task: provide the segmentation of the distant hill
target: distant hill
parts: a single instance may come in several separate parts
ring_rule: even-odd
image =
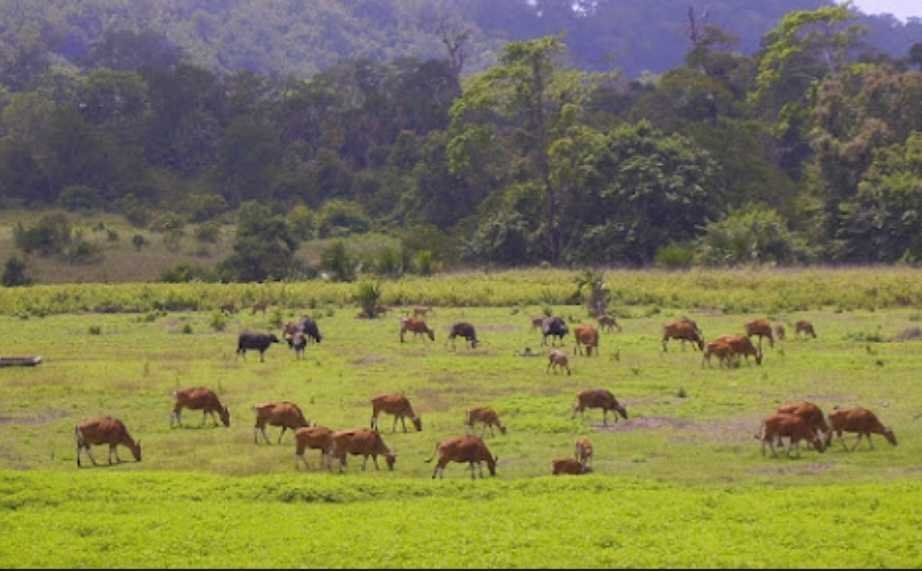
[[[446,53],[439,33],[441,23],[472,31],[466,71],[477,70],[492,64],[504,42],[558,33],[565,33],[575,65],[592,70],[618,68],[633,76],[645,71],[662,72],[680,63],[688,45],[688,9],[694,5],[698,19],[719,25],[739,37],[741,51],[755,52],[761,37],[785,12],[830,4],[825,0],[583,0],[315,0],[280,0],[269,2],[254,0],[85,0],[74,2],[68,0],[0,0],[0,70],[11,54],[27,50],[52,52],[60,60],[79,65],[101,49],[118,50],[112,39],[117,31],[149,32],[182,49],[195,62],[220,71],[247,70],[262,74],[308,76],[342,59],[364,57],[386,62],[402,56],[442,56]],[[916,19],[904,25],[893,17],[875,16],[862,21],[870,29],[869,42],[890,55],[904,56],[913,42],[922,38],[922,21]]]

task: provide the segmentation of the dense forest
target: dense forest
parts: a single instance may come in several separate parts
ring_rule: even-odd
[[[451,12],[434,2],[359,1],[317,2],[311,28],[293,14],[301,3],[166,1],[35,2],[4,0],[0,38],[0,199],[5,207],[107,210],[168,233],[188,222],[203,223],[231,217],[239,224],[235,252],[219,269],[225,279],[283,278],[292,275],[292,254],[304,240],[377,230],[401,236],[405,250],[381,265],[398,273],[407,255],[425,253],[446,264],[593,264],[685,266],[707,264],[922,261],[922,42],[881,51],[869,40],[879,22],[837,5],[782,13],[791,2],[764,2],[759,18],[733,18],[749,35],[745,42],[720,23],[723,3],[712,2],[707,14],[672,2],[552,2],[471,2]],[[33,228],[17,228],[17,241],[25,252],[52,255],[64,224],[52,218]],[[671,6],[681,42],[640,24],[630,35],[616,32],[629,22],[665,22],[651,12],[659,4]],[[673,52],[631,52],[632,62],[602,62],[597,55],[618,52],[622,40],[637,49],[660,38]],[[679,63],[659,74],[630,72],[674,60]],[[333,251],[324,264],[341,268],[345,254]],[[412,27],[407,19],[427,14],[431,23]],[[767,28],[753,49],[752,29]]]

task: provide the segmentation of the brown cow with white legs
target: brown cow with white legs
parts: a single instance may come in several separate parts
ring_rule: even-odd
[[[373,410],[370,424],[370,428],[377,431],[378,429],[378,417],[381,412],[385,412],[394,416],[394,421],[392,432],[396,432],[396,427],[398,420],[402,423],[403,432],[407,432],[407,428],[405,422],[405,418],[409,417],[417,431],[422,431],[422,427],[421,418],[414,411],[409,401],[405,396],[397,394],[390,395],[381,395],[372,399]]]
[[[571,373],[571,369],[569,367],[567,355],[563,351],[557,350],[553,350],[548,354],[549,362],[545,373],[549,373],[552,367],[556,374],[558,368],[562,368],[566,369],[568,377]]]
[[[579,475],[591,473],[592,469],[588,466],[572,458],[552,460],[552,475]]]
[[[827,436],[827,445],[831,442],[833,433],[835,433],[847,451],[848,449],[843,436],[843,432],[858,433],[858,438],[852,450],[857,449],[862,437],[866,438],[871,449],[875,449],[870,434],[880,434],[893,446],[897,446],[897,440],[892,430],[881,423],[873,412],[861,407],[857,407],[849,409],[839,409],[837,406],[829,416],[829,421],[831,429]]]
[[[598,357],[599,334],[597,329],[590,325],[581,325],[574,328],[575,344],[576,350],[578,354],[582,355],[582,347],[586,346],[586,355],[591,357],[593,348]]]
[[[663,326],[662,347],[665,353],[667,350],[667,342],[671,339],[677,339],[681,341],[684,350],[686,342],[692,342],[693,346],[703,351],[704,347],[704,342],[698,329],[696,324],[689,320],[678,320]]]
[[[439,458],[431,478],[443,478],[445,466],[450,462],[469,463],[471,472],[471,478],[475,480],[475,464],[479,471],[479,476],[483,478],[482,462],[486,462],[491,476],[495,476],[498,457],[493,456],[484,442],[479,436],[466,435],[445,440],[436,445],[433,456],[425,461],[430,464],[437,454]]]
[[[310,423],[304,416],[302,411],[296,404],[286,401],[259,404],[253,407],[253,411],[256,412],[256,420],[254,430],[254,443],[258,444],[258,435],[261,434],[266,444],[270,444],[265,429],[266,425],[282,427],[278,440],[280,444],[285,431],[289,429],[293,431],[299,428],[309,427]]]
[[[340,460],[340,472],[344,472],[347,462],[347,455],[363,456],[362,470],[366,471],[368,456],[372,457],[376,470],[380,469],[377,460],[378,455],[384,456],[389,470],[393,471],[396,460],[396,455],[386,445],[378,432],[368,429],[361,428],[350,430],[335,432],[332,437],[331,457]]]
[[[107,444],[109,448],[108,464],[112,465],[112,457],[114,453],[117,464],[122,462],[117,453],[117,446],[121,445],[130,449],[136,461],[141,462],[141,445],[140,441],[135,442],[129,434],[124,424],[121,420],[107,416],[93,418],[85,420],[75,426],[75,437],[77,452],[77,467],[81,466],[81,454],[84,450],[94,465],[98,465],[91,452],[90,446]]]
[[[405,341],[405,334],[408,330],[414,334],[414,339],[421,335],[427,335],[431,341],[435,342],[435,332],[422,320],[414,318],[401,318],[400,340],[403,344]]]
[[[813,324],[805,320],[801,320],[796,323],[795,328],[795,333],[798,338],[803,334],[804,336],[808,335],[815,339],[817,336],[814,329]]]
[[[586,466],[591,462],[593,455],[593,447],[590,440],[586,437],[581,437],[575,441],[575,458],[581,465]]]
[[[321,465],[330,468],[330,457],[333,441],[333,431],[328,428],[320,426],[298,428],[295,433],[296,456],[295,465],[297,470],[299,466],[298,459],[304,464],[305,468],[310,468],[304,453],[309,449],[321,450]]]
[[[480,423],[484,424],[484,431],[489,428],[492,436],[495,436],[492,426],[497,426],[502,434],[506,434],[507,430],[501,423],[497,414],[492,408],[486,407],[479,407],[468,410],[465,424],[473,430],[475,423]]]
[[[605,389],[583,390],[577,396],[577,401],[573,408],[572,418],[575,418],[577,411],[583,417],[585,409],[601,408],[603,411],[603,425],[607,425],[607,417],[608,411],[613,411],[613,416],[616,423],[618,420],[618,415],[628,420],[628,414],[626,408],[620,404],[611,392]]]
[[[225,427],[230,427],[230,420],[229,409],[221,403],[215,392],[205,387],[198,387],[179,390],[173,393],[175,401],[174,407],[170,417],[170,425],[171,429],[175,423],[181,427],[181,413],[183,408],[194,410],[202,410],[203,414],[200,427],[205,425],[206,416],[210,415],[214,426],[219,426],[214,414],[217,413]]]
[[[759,339],[759,346],[760,352],[762,347],[762,340],[767,337],[769,339],[770,347],[773,348],[774,344],[774,338],[771,323],[765,319],[756,319],[745,324],[746,337],[750,338],[756,335]]]
[[[793,449],[799,458],[800,452],[800,441],[805,440],[814,446],[817,451],[821,453],[825,451],[825,447],[823,441],[807,420],[793,414],[777,413],[765,419],[762,423],[759,434],[755,435],[755,438],[761,440],[762,453],[764,457],[766,444],[770,447],[773,456],[777,456],[775,449],[775,443],[786,437],[790,439],[790,445],[787,451],[789,457]]]

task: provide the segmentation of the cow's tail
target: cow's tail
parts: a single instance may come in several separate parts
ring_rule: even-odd
[[[437,454],[439,446],[438,442],[437,444],[436,442],[435,448],[433,454],[429,459],[425,460],[426,463],[431,463]]]

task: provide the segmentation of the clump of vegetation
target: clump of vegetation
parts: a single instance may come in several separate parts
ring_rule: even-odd
[[[343,241],[338,240],[326,248],[321,252],[321,269],[329,273],[330,277],[335,281],[349,282],[354,281],[356,277],[357,265],[354,258]]]
[[[194,236],[197,241],[204,243],[214,244],[219,241],[221,227],[219,223],[215,222],[209,222],[199,225],[194,232]]]
[[[195,281],[206,282],[210,282],[217,281],[213,271],[205,267],[192,265],[187,263],[181,263],[161,273],[160,282],[171,283],[187,283]]]
[[[676,270],[687,269],[692,266],[694,259],[694,250],[691,246],[673,243],[662,247],[657,250],[654,260],[656,266],[670,270]]]
[[[611,296],[610,290],[605,285],[603,273],[590,270],[584,270],[575,279],[577,290],[574,296],[582,297],[590,316],[599,316],[606,315],[609,301]]]
[[[221,332],[225,330],[227,326],[227,319],[222,312],[219,311],[212,313],[211,318],[209,324],[214,331]]]
[[[26,262],[19,258],[14,256],[7,260],[2,276],[2,283],[4,287],[18,287],[30,285],[33,279],[28,275]]]
[[[358,284],[355,297],[356,301],[362,309],[361,316],[370,319],[376,318],[380,312],[380,301],[382,297],[382,288],[380,282],[364,281]]]
[[[92,335],[97,336],[102,334],[102,330],[101,326],[96,325],[93,325],[89,326],[88,331],[89,335]]]
[[[43,256],[61,253],[72,242],[72,233],[70,221],[67,217],[61,214],[52,214],[41,217],[33,226],[25,227],[22,223],[18,223],[14,229],[14,239],[17,247],[27,253],[37,253]]]
[[[63,259],[69,263],[74,264],[87,264],[100,262],[102,258],[102,250],[99,245],[88,241],[79,237],[69,243],[62,254]]]
[[[193,333],[193,329],[191,325],[192,324],[187,323],[182,327],[181,332],[183,334],[191,334]]]
[[[284,315],[283,311],[279,308],[275,308],[270,315],[269,322],[272,327],[279,328],[283,325],[284,321]]]
[[[144,236],[139,234],[135,234],[132,238],[132,244],[136,251],[140,252],[142,248],[146,246],[148,243]]]

